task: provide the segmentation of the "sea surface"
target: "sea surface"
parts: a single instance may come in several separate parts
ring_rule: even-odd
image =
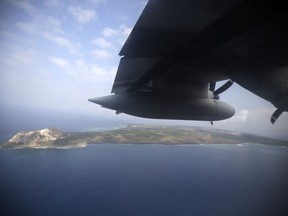
[[[270,215],[288,215],[288,148],[284,147],[253,144],[231,145],[208,144],[200,145],[142,145],[98,144],[79,149],[63,150],[0,150],[0,216],[23,215],[38,216],[75,215],[112,216],[141,215],[146,216],[151,215],[178,216],[227,215],[231,216],[240,215]]]

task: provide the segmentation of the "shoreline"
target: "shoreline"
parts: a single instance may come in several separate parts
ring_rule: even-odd
[[[16,134],[6,142],[0,145],[0,149],[71,149],[82,148],[92,144],[130,144],[132,145],[139,144],[170,145],[177,145],[214,144],[228,144],[245,145],[246,143],[251,144],[261,144],[288,147],[288,142],[249,134],[236,133],[232,131],[215,130],[196,127],[178,126],[164,127],[141,125],[130,125],[107,131],[95,132],[62,132],[59,130],[54,128],[31,131],[23,131]]]
[[[151,146],[173,146],[177,147],[202,146],[225,146],[230,145],[240,147],[250,146],[257,145],[271,146],[284,148],[288,148],[288,146],[282,145],[269,144],[255,143],[204,143],[184,144],[177,144],[149,143],[91,143],[84,145],[80,146],[62,147],[33,147],[5,148],[1,148],[1,144],[0,146],[0,150],[6,151],[21,150],[70,150],[74,150],[86,148],[90,146],[103,145],[125,145],[133,146],[131,145],[138,146],[142,145]]]

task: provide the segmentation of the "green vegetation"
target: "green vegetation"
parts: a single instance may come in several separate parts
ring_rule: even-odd
[[[109,131],[95,132],[84,132],[64,133],[56,139],[51,141],[41,141],[33,142],[7,142],[1,145],[0,148],[10,149],[19,148],[74,148],[83,147],[89,144],[101,144],[105,143],[116,144],[229,144],[252,143],[275,145],[288,146],[287,142],[277,140],[248,134],[242,134],[229,131],[209,129],[195,127],[173,126],[158,126],[136,125],[128,125],[127,127]]]

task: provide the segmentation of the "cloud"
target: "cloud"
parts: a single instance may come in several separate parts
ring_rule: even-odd
[[[79,59],[74,62],[76,74],[81,76],[82,77],[87,81],[107,83],[108,80],[113,80],[116,73],[117,68],[113,67],[107,68],[102,67],[96,64],[91,64],[87,63],[83,60]]]
[[[50,41],[58,45],[68,49],[70,53],[76,54],[79,50],[81,46],[81,44],[80,43],[76,43],[70,40],[69,39],[62,36],[55,35],[50,33],[51,32],[44,32],[43,34],[44,38],[45,38]]]
[[[95,76],[95,78],[105,77],[106,76],[111,73],[111,70],[109,68],[108,70],[103,68],[96,64],[88,64],[83,60],[79,59],[75,61],[75,63],[76,69],[80,69],[78,70],[82,72],[78,73],[87,76],[89,73],[91,76]]]
[[[132,30],[132,28],[128,27],[124,24],[120,25],[117,30],[109,27],[104,28],[101,32],[101,35],[108,38],[113,37],[117,37],[116,41],[117,41],[119,45],[123,45],[127,39]]]
[[[118,30],[120,34],[120,36],[118,40],[119,44],[122,45],[124,44],[132,30],[132,28],[130,28],[125,25],[121,25]]]
[[[68,9],[69,13],[79,22],[81,23],[85,23],[90,21],[94,19],[96,16],[96,12],[92,10],[88,9],[84,9],[80,6],[69,6]]]
[[[66,59],[53,56],[49,57],[50,62],[58,67],[66,74],[75,78],[79,79],[79,82],[83,81],[87,82],[95,82],[95,84],[100,83],[105,83],[108,81],[112,82],[116,73],[117,68],[113,67],[107,68],[102,67],[96,64],[90,64],[81,59],[78,59],[74,61],[69,61]]]
[[[114,55],[110,52],[104,49],[97,49],[92,51],[91,50],[90,54],[97,58],[109,58],[113,56]]]
[[[11,4],[17,5],[17,6],[22,8],[26,11],[28,11],[30,15],[31,13],[32,18],[30,22],[26,22],[20,21],[15,24],[18,29],[27,33],[32,34],[39,36],[44,36],[46,39],[49,38],[51,42],[52,40],[56,42],[56,38],[52,39],[53,34],[58,34],[67,35],[63,29],[61,20],[53,16],[47,15],[47,11],[41,11],[38,9],[31,3],[27,1],[13,1],[11,2],[15,2]],[[52,2],[56,3],[58,1],[49,1],[50,3],[46,2],[44,2],[48,4],[52,4]]]
[[[36,12],[32,14],[33,18],[30,22],[25,22],[21,21],[16,23],[16,27],[19,29],[28,33],[40,33],[44,31],[51,32],[65,32],[62,30],[58,31],[61,27],[61,20],[56,18],[56,17],[45,14],[45,11],[38,11],[35,7],[35,10]]]
[[[58,66],[61,68],[66,69],[68,69],[70,66],[69,62],[65,59],[62,58],[52,57],[47,58],[49,59],[49,61]]]
[[[270,120],[272,113],[276,110],[271,104],[270,108],[264,107],[260,107],[253,109],[244,109],[239,112],[233,117],[229,119],[217,122],[213,125],[218,128],[241,132],[256,134],[263,136],[287,140],[288,137],[287,132],[287,123],[288,117],[287,113],[283,113],[279,118],[275,124],[271,124]]]
[[[106,59],[113,57],[113,52],[114,48],[112,44],[106,39],[102,37],[98,37],[100,38],[96,38],[91,41],[92,44],[97,46],[101,48],[99,49],[95,49],[90,52],[91,55],[97,58]],[[106,50],[109,49],[111,50]]]
[[[102,31],[101,34],[105,37],[112,37],[118,35],[118,31],[114,29],[109,27],[105,27]]]
[[[39,27],[41,25],[42,27],[44,23],[44,27],[60,27],[61,25],[61,21],[58,19],[52,16],[47,16],[49,15],[45,16],[38,17],[38,21],[37,23]]]
[[[107,40],[105,38],[99,37],[101,38],[97,38],[93,39],[91,43],[94,45],[98,46],[102,48],[111,48],[113,47],[112,43],[111,43]]]
[[[244,122],[247,121],[248,115],[248,111],[249,110],[245,109],[243,110],[242,110],[234,117],[236,121],[237,120]]]
[[[1,49],[0,54],[0,63],[3,68],[6,65],[30,65],[34,64],[37,60],[39,53],[37,50],[33,49],[25,49],[14,45],[8,44],[7,44],[5,49]]]

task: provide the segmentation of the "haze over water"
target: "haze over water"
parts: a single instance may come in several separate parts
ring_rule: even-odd
[[[136,215],[288,215],[287,203],[288,197],[288,148],[284,147],[251,144],[237,145],[184,145],[180,146],[156,145],[133,145],[101,144],[99,145],[90,145],[86,148],[71,150],[28,150],[0,151],[0,171],[1,215]]]

